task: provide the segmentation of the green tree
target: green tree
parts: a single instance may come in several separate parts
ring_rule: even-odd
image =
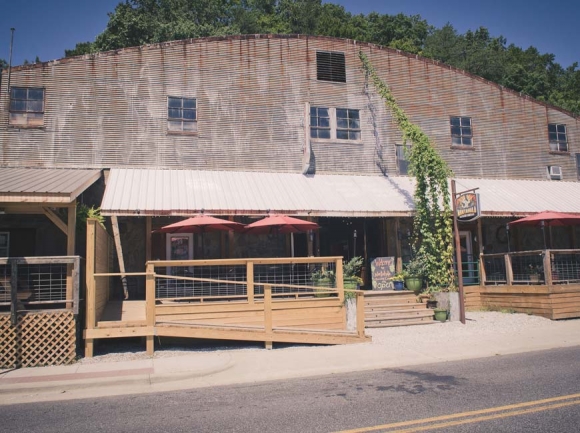
[[[7,62],[3,59],[0,58],[0,70],[7,69],[8,67],[8,62]]]

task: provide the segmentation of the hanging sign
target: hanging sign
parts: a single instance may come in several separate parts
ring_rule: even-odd
[[[457,219],[462,222],[473,221],[480,217],[480,205],[479,194],[472,192],[458,193],[455,198],[456,204]]]

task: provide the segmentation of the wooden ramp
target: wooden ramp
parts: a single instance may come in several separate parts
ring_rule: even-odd
[[[365,327],[370,328],[416,325],[430,324],[434,323],[432,310],[427,308],[425,303],[418,303],[415,294],[409,291],[365,291]]]

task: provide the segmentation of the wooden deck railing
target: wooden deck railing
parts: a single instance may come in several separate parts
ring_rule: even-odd
[[[99,320],[95,311],[98,297],[96,280],[119,276],[136,275],[145,276],[146,283],[145,316],[145,326],[150,329],[163,324],[220,324],[220,319],[235,307],[235,316],[223,321],[237,326],[260,327],[265,333],[266,348],[271,346],[276,329],[300,329],[301,324],[316,323],[315,327],[323,331],[329,326],[328,330],[346,330],[346,315],[342,309],[345,298],[343,279],[342,257],[312,257],[306,258],[227,259],[221,260],[151,261],[146,264],[145,272],[135,273],[87,272],[87,329],[95,329]],[[364,291],[346,289],[355,295],[357,312],[356,335],[364,339]],[[147,352],[153,353],[153,332],[144,334],[147,339]],[[319,310],[324,317],[316,316]],[[92,353],[91,346],[86,353]],[[263,318],[259,319],[262,310]],[[301,317],[308,319],[302,322]]]
[[[511,285],[525,284],[546,285],[576,283],[580,282],[580,249],[571,250],[540,250],[495,254],[485,254],[480,256],[480,272],[482,285],[498,284]]]

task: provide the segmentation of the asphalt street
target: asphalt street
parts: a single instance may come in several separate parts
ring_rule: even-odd
[[[580,347],[400,368],[367,371],[251,384],[205,388],[183,391],[42,403],[19,404],[2,407],[2,430],[36,432],[103,432],[323,432],[346,431],[553,432],[577,432],[580,424]]]

